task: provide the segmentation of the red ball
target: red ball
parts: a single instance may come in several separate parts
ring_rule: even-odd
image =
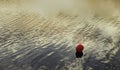
[[[82,52],[84,48],[84,46],[82,44],[78,44],[80,45],[77,45],[76,50],[76,52]]]

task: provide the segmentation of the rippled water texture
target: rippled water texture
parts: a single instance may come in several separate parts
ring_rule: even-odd
[[[1,0],[0,3],[0,70],[120,70],[120,9],[120,5],[119,7],[120,1],[118,0],[49,0]],[[83,58],[79,59],[75,58],[75,47],[78,43],[82,43],[83,44],[85,48],[83,52],[84,52],[84,54]]]

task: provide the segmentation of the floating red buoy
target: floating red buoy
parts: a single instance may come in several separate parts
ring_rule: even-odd
[[[82,52],[84,48],[85,47],[81,44],[78,44],[76,48],[76,52]]]
[[[76,51],[75,55],[76,53],[76,58],[81,58],[83,56],[83,52],[82,52],[84,48],[85,47],[81,44],[79,44],[78,46],[77,44]]]

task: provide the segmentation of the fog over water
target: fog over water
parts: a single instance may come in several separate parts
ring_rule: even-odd
[[[120,1],[118,0],[49,0],[8,0],[1,0],[0,3],[0,70],[120,70]],[[78,43],[82,43],[85,47],[84,51],[84,55],[82,59],[76,59],[75,56],[75,47]]]

